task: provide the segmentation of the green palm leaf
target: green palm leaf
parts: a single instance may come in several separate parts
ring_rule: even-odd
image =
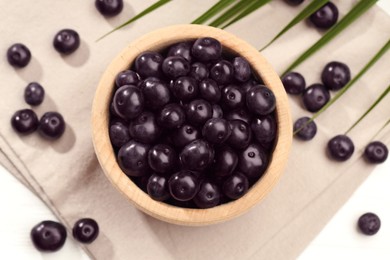
[[[240,1],[225,12],[220,16],[214,20],[209,24],[211,26],[218,27],[222,25],[222,24],[226,22],[230,19],[234,17],[243,10],[244,7],[248,5],[257,0],[240,0]]]
[[[312,46],[307,50],[295,61],[290,65],[282,75],[283,75],[295,68],[297,66],[309,57],[334,38],[357,19],[374,5],[378,0],[361,0],[336,24],[326,33]]]
[[[277,34],[274,38],[263,47],[259,50],[261,51],[268,47],[270,45],[290,29],[297,24],[308,17],[329,1],[330,0],[316,0],[318,1],[313,1],[306,7],[294,18]]]
[[[203,24],[203,23],[211,18],[221,11],[226,8],[231,4],[237,0],[221,0],[218,2],[209,9],[203,14],[192,22],[192,24]]]
[[[151,12],[171,1],[172,0],[160,0],[147,8],[137,15],[130,19],[126,22],[117,27],[105,34],[96,40],[98,41],[102,39],[112,33],[124,27],[141,18]]]

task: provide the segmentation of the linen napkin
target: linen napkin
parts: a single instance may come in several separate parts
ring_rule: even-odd
[[[295,259],[370,173],[374,169],[361,158],[362,150],[369,140],[388,118],[390,106],[389,96],[349,134],[357,147],[354,156],[345,163],[334,162],[327,157],[325,150],[327,141],[333,136],[344,132],[370,105],[388,85],[390,78],[388,71],[390,54],[386,54],[361,80],[327,111],[316,120],[318,127],[317,137],[310,142],[294,141],[289,161],[284,174],[274,190],[259,204],[246,214],[228,222],[204,227],[183,227],[162,222],[146,215],[136,209],[114,189],[104,175],[95,157],[91,141],[90,112],[95,89],[103,71],[116,54],[135,38],[159,27],[191,21],[217,1],[173,1],[148,16],[96,43],[98,37],[129,17],[142,10],[153,2],[137,0],[126,2],[124,12],[116,18],[106,19],[100,16],[91,2],[72,0],[61,2],[43,0],[33,4],[27,0],[21,0],[0,8],[3,39],[0,43],[2,53],[14,42],[22,42],[30,48],[33,56],[32,62],[24,69],[12,69],[3,58],[0,62],[3,83],[2,88],[3,97],[0,130],[0,159],[2,164],[41,198],[70,230],[74,222],[81,217],[92,217],[100,224],[101,232],[97,240],[84,248],[92,258],[105,259]],[[323,49],[297,68],[305,77],[309,85],[320,81],[320,72],[327,62],[337,60],[349,64],[353,77],[390,37],[390,18],[378,8],[374,8]],[[9,121],[14,111],[27,107],[23,100],[23,90],[29,81],[38,81],[44,86],[47,95],[43,104],[34,109],[40,117],[45,111],[57,111],[62,113],[67,123],[65,134],[58,140],[53,142],[42,139],[38,134],[19,136],[12,130]],[[291,7],[281,1],[273,1],[227,30],[260,48],[305,6]],[[305,23],[301,23],[262,53],[280,73],[303,51],[321,37],[322,32]],[[72,28],[78,31],[82,40],[81,48],[69,56],[61,56],[52,48],[52,41],[55,33],[64,28]],[[293,119],[310,114],[304,110],[299,99],[290,97]],[[342,17],[356,1],[336,1]]]

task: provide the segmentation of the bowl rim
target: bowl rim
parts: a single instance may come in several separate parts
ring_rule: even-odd
[[[246,212],[262,200],[272,189],[280,178],[287,162],[292,140],[292,126],[291,117],[287,95],[278,75],[258,50],[231,33],[220,29],[203,25],[189,25],[177,25],[161,28],[146,34],[131,42],[111,63],[104,72],[98,85],[93,102],[91,118],[93,146],[99,162],[106,176],[112,184],[116,188],[131,202],[140,210],[158,219],[175,224],[195,226],[213,224],[231,219]],[[259,181],[254,184],[244,196],[237,200],[208,209],[192,209],[179,207],[153,200],[124,174],[117,163],[114,151],[111,145],[109,137],[109,107],[114,89],[115,76],[121,71],[129,68],[138,54],[148,50],[159,50],[177,42],[199,38],[202,37],[213,37],[220,41],[225,49],[243,57],[249,61],[253,70],[274,93],[276,97],[277,136],[273,154],[266,170]]]

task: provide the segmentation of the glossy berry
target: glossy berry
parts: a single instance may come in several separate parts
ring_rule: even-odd
[[[148,162],[151,169],[158,173],[168,173],[172,170],[173,170],[176,165],[177,161],[177,155],[175,150],[171,147],[167,145],[163,144],[157,144],[150,149],[148,155]]]
[[[135,69],[138,74],[142,77],[144,78],[149,77],[159,77],[163,74],[162,73],[161,67],[164,59],[160,53],[149,51],[147,51],[142,53],[138,56],[137,57],[135,61]]]
[[[169,129],[173,129],[181,127],[185,122],[186,116],[185,118],[185,113],[181,106],[175,103],[172,103],[167,105],[162,109],[158,115],[157,120],[158,124],[163,127]]]
[[[249,183],[247,177],[241,173],[239,172],[235,172],[235,173],[227,178],[224,182],[222,188],[223,194],[229,198],[235,200],[241,197],[247,193],[249,187]]]
[[[200,137],[200,132],[194,127],[190,125],[186,124],[184,124],[172,134],[172,141],[175,146],[181,148]]]
[[[21,68],[27,66],[31,59],[31,53],[29,49],[24,45],[20,43],[16,43],[9,47],[7,51],[7,59],[9,64],[14,67]]]
[[[19,110],[14,113],[11,119],[11,124],[14,130],[19,133],[22,134],[29,134],[33,132],[37,129],[39,125],[39,121],[34,111],[30,109],[21,109],[23,110]]]
[[[124,122],[119,121],[115,121],[110,124],[109,133],[110,140],[112,145],[116,148],[119,148],[125,144],[129,141],[130,141],[130,136],[129,132],[128,127]]]
[[[210,79],[203,79],[199,84],[199,93],[202,98],[211,103],[217,103],[221,98],[221,91],[218,85],[214,80]]]
[[[262,117],[258,117],[252,120],[251,125],[251,129],[254,136],[258,142],[263,143],[269,143],[273,141],[275,139],[277,130],[276,122],[273,116],[269,115],[268,116]]]
[[[212,117],[212,107],[209,102],[206,101],[202,99],[198,99],[191,101],[186,109],[186,113],[187,121],[191,124],[195,126],[202,125],[209,119]]]
[[[56,50],[60,53],[66,55],[68,55],[74,52],[79,48],[80,44],[80,39],[79,35],[75,30],[69,29],[63,29],[56,34],[53,41],[53,45]]]
[[[199,189],[199,182],[194,174],[190,171],[186,170],[183,170],[176,173],[171,176],[168,182],[169,190],[172,197],[179,201],[188,201],[194,198],[197,193]]]
[[[207,66],[203,63],[199,62],[196,62],[192,64],[190,68],[189,76],[199,81],[203,80],[209,77],[209,70]]]
[[[182,167],[189,170],[194,171],[202,171],[206,169],[212,162],[214,157],[214,151],[211,145],[207,142],[200,139],[198,139],[185,146],[181,152],[179,157]]]
[[[36,106],[41,104],[43,102],[45,94],[45,90],[44,89],[39,83],[35,82],[30,82],[26,87],[24,91],[24,98],[26,103],[32,106]]]
[[[186,76],[190,71],[190,63],[184,58],[180,56],[170,56],[166,58],[165,58],[162,64],[162,70],[167,77],[171,79],[175,79],[181,76]]]
[[[378,141],[374,141],[374,142],[369,143],[366,147],[364,151],[364,156],[367,161],[371,163],[382,163],[387,160],[388,154],[388,150],[387,146],[383,143]]]
[[[239,86],[235,85],[228,85],[222,89],[221,104],[224,107],[229,110],[236,109],[244,106],[245,104],[245,95],[243,91]]]
[[[117,115],[124,119],[132,119],[138,116],[143,111],[144,107],[144,98],[142,93],[140,89],[133,85],[126,85],[121,87],[116,91],[113,99],[114,109]]]
[[[249,64],[247,60],[241,57],[237,57],[233,59],[233,74],[234,78],[240,82],[245,82],[249,80],[251,76],[251,69]]]
[[[104,16],[110,17],[118,15],[123,9],[123,0],[96,0],[95,2],[95,6],[100,13]]]
[[[375,235],[379,230],[381,226],[381,222],[379,217],[376,214],[372,213],[365,213],[359,218],[358,223],[359,230],[364,234],[367,235]]]
[[[222,108],[218,105],[217,104],[213,104],[212,107],[212,118],[222,118],[223,116],[223,112]]]
[[[294,132],[299,130],[299,132],[297,132],[295,136],[300,139],[305,141],[313,139],[317,132],[317,127],[314,121],[307,123],[310,119],[309,117],[302,117],[297,120],[296,120],[294,124],[293,129]]]
[[[282,78],[282,82],[285,89],[287,93],[294,95],[298,95],[302,94],[305,89],[306,85],[305,79],[304,78],[300,73],[296,72],[289,72]]]
[[[192,47],[192,54],[197,60],[205,62],[219,59],[221,56],[222,51],[222,47],[221,43],[217,40],[213,38],[209,37],[204,37],[206,38],[200,38],[196,40]]]
[[[244,108],[237,108],[239,109],[232,110],[228,112],[225,116],[226,119],[230,121],[233,120],[240,120],[248,124],[252,123],[251,122],[251,116],[248,111]]]
[[[62,248],[65,243],[67,237],[67,233],[65,227],[60,223],[53,221],[46,220],[48,221],[42,221],[32,228],[30,235],[32,241],[34,245],[39,251],[48,252],[53,252],[57,251]]]
[[[338,18],[338,9],[336,5],[331,2],[328,2],[309,17],[310,21],[318,28],[323,29],[328,29],[333,26],[337,22]]]
[[[236,167],[238,163],[238,157],[235,151],[231,148],[227,146],[222,146],[222,147],[218,149],[215,153],[215,158],[213,166],[213,172],[215,176],[222,177],[226,176],[231,175],[236,168]]]
[[[297,5],[299,5],[305,1],[303,0],[285,0],[288,4],[296,6]]]
[[[169,89],[166,83],[162,82],[160,79],[153,77],[149,77],[144,80],[139,84],[139,88],[141,89],[144,99],[145,105],[148,109],[155,110],[161,109],[164,106],[170,102],[171,96]]]
[[[43,137],[50,139],[57,139],[61,137],[65,131],[66,125],[63,117],[60,113],[56,112],[47,112],[41,117],[38,130]]]
[[[234,74],[234,70],[233,66],[230,62],[225,60],[222,60],[218,62],[211,68],[210,73],[210,77],[214,80],[219,84],[226,84],[231,83]]]
[[[239,86],[242,90],[245,95],[252,87],[253,87],[257,85],[259,85],[259,83],[253,80],[249,80],[245,82],[239,85]]]
[[[166,176],[162,176],[157,174],[152,174],[148,179],[147,185],[146,186],[147,192],[152,199],[159,201],[164,201],[171,197],[170,196],[168,185],[168,180]]]
[[[181,42],[173,45],[169,48],[167,56],[180,56],[184,58],[189,62],[193,61],[192,60],[191,52],[192,44],[191,42]]]
[[[348,136],[344,135],[338,135],[329,140],[327,146],[330,157],[338,161],[345,161],[349,159],[352,155],[354,151],[354,145],[352,141]]]
[[[334,61],[327,64],[324,68],[322,72],[321,78],[324,85],[330,90],[338,90],[342,88],[350,81],[351,77],[349,68],[346,64],[339,62]]]
[[[139,74],[131,70],[127,70],[120,72],[116,77],[115,81],[117,88],[118,88],[125,85],[136,85],[139,83],[140,79],[140,78]]]
[[[77,221],[74,225],[72,231],[73,237],[78,241],[85,244],[89,244],[96,240],[98,236],[99,232],[99,227],[97,223],[94,219],[88,218],[82,218]]]
[[[276,99],[273,92],[268,88],[264,86],[260,85],[251,88],[246,94],[246,103],[248,110],[260,116],[269,114],[275,110],[276,104]]]
[[[232,130],[232,132],[230,136],[227,141],[227,145],[228,143],[232,148],[239,149],[244,149],[248,146],[252,139],[252,132],[249,125],[244,122],[240,120],[231,120],[233,121],[229,121],[230,126]]]
[[[140,143],[134,140],[131,140],[120,148],[117,156],[119,165],[122,170],[126,175],[136,177],[145,175],[149,171],[148,160],[148,154],[150,146],[146,144]]]
[[[267,155],[263,148],[257,144],[252,143],[244,150],[239,154],[238,170],[246,175],[250,180],[256,180],[260,178],[264,172],[268,164],[268,160]]]
[[[136,118],[130,122],[129,129],[130,136],[135,140],[141,142],[141,143],[150,144],[154,142],[160,137],[162,130],[159,125],[158,125],[155,117],[153,113],[145,111],[144,111]]]
[[[195,204],[200,208],[210,208],[218,205],[220,201],[221,195],[219,187],[213,183],[209,181],[203,181],[200,186],[198,193],[196,195],[193,200],[194,200]]]
[[[320,84],[314,84],[305,89],[305,90],[302,97],[304,106],[305,106],[308,111],[312,112],[316,112],[320,110],[330,99],[330,94],[326,87],[324,85]]]
[[[225,119],[219,118],[212,118],[207,121],[204,125],[202,131],[202,135],[205,139],[211,143],[217,144],[221,144],[225,142],[230,136],[231,132],[231,129],[229,123]]]
[[[199,90],[198,89],[198,84],[195,79],[188,77],[184,76],[176,79],[173,83],[172,87],[172,91],[175,97],[180,100],[185,102],[190,101],[196,98],[198,95]]]

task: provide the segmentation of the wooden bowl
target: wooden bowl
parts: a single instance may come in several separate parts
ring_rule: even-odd
[[[287,161],[292,139],[292,125],[287,96],[283,86],[277,74],[270,65],[255,48],[232,34],[222,30],[206,26],[196,25],[177,25],[160,29],[147,34],[133,42],[117,56],[105,71],[98,86],[93,103],[92,114],[93,141],[98,160],[107,177],[116,188],[138,208],[144,212],[158,219],[176,224],[196,226],[216,223],[234,218],[247,211],[263,199],[272,189],[280,177]],[[246,195],[237,200],[208,209],[191,209],[177,207],[153,200],[130,180],[122,171],[118,165],[109,137],[109,112],[110,102],[113,94],[115,78],[118,73],[129,68],[137,56],[142,52],[148,50],[159,51],[172,44],[182,41],[190,40],[207,36],[215,38],[222,43],[224,50],[243,57],[248,60],[254,71],[275,94],[277,102],[276,107],[277,129],[277,135],[275,148],[266,171],[259,181],[252,186]]]

